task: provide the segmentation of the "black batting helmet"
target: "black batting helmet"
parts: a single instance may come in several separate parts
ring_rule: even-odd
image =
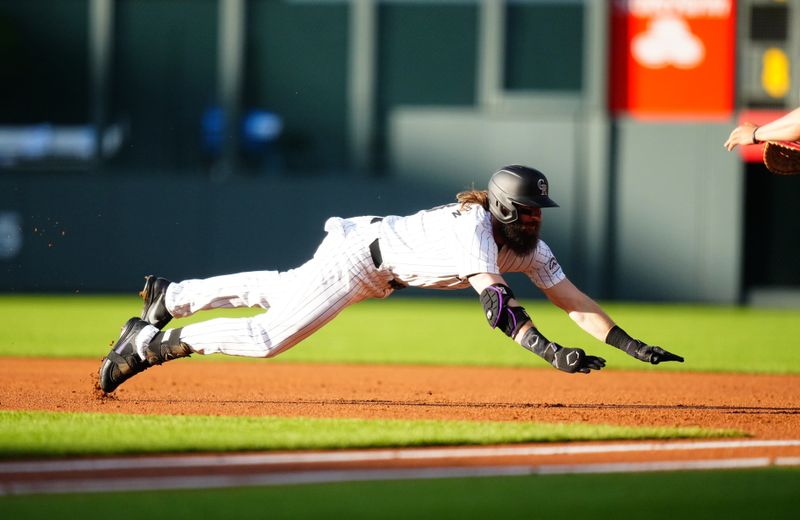
[[[493,174],[489,181],[488,190],[489,208],[491,213],[502,223],[510,223],[516,221],[519,216],[515,205],[537,208],[550,207],[558,207],[558,204],[549,198],[549,185],[547,179],[543,173],[535,169],[518,165],[512,165],[504,167]]]

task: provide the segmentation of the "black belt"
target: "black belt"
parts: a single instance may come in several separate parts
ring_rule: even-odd
[[[379,242],[379,238],[376,238],[369,246],[370,253],[374,265],[376,269],[380,268],[383,263],[382,253],[381,252]],[[407,286],[394,279],[389,281],[389,286],[396,291],[404,288]],[[384,219],[381,217],[374,217],[370,222],[371,224],[379,222]]]
[[[372,260],[376,268],[380,268],[383,262],[382,254],[380,248],[379,243],[379,239],[377,238],[369,245],[369,249],[371,254]]]

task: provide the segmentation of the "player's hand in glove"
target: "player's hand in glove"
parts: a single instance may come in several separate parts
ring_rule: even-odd
[[[580,348],[567,348],[551,342],[548,346],[543,357],[551,363],[557,369],[570,373],[580,372],[583,373],[588,373],[592,370],[599,370],[605,366],[605,360],[599,357],[586,354],[584,350]],[[552,359],[548,359],[548,352],[553,352]]]
[[[619,327],[616,326],[611,329],[606,339],[606,343],[616,347],[633,357],[639,360],[653,364],[658,364],[662,362],[671,361],[684,362],[684,358],[678,355],[671,353],[660,347],[649,345],[639,340],[632,338]]]
[[[660,362],[671,361],[684,362],[684,358],[675,354],[669,352],[660,347],[648,345],[638,340],[634,340],[633,344],[629,344],[630,350],[626,349],[624,351],[639,360],[653,364],[659,364]]]
[[[584,350],[579,348],[567,348],[546,339],[535,327],[531,327],[524,335],[521,343],[523,347],[540,356],[557,369],[570,373],[588,373],[592,370],[599,370],[605,366],[605,360],[599,357],[586,354]]]

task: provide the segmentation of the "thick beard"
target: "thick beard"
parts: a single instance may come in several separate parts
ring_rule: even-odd
[[[524,226],[518,221],[507,224],[503,224],[494,220],[496,232],[502,239],[503,245],[519,256],[526,256],[533,252],[538,243],[541,226],[540,222],[535,223],[532,227]]]

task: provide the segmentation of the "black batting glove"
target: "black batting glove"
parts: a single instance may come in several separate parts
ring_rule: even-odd
[[[599,370],[605,366],[605,360],[599,357],[586,354],[584,350],[579,348],[567,348],[546,339],[535,327],[531,327],[524,335],[522,341],[522,346],[543,358],[557,369],[570,373],[589,373],[593,370]]]
[[[639,360],[653,364],[658,364],[662,362],[671,361],[684,362],[684,358],[675,354],[669,352],[660,347],[648,345],[638,340],[634,340],[635,344],[635,348],[632,344],[632,351],[631,355]]]
[[[684,358],[678,355],[671,353],[660,347],[649,345],[639,340],[632,338],[623,330],[617,326],[613,326],[606,339],[606,343],[622,350],[629,355],[641,361],[656,364],[669,361],[684,362]]]

